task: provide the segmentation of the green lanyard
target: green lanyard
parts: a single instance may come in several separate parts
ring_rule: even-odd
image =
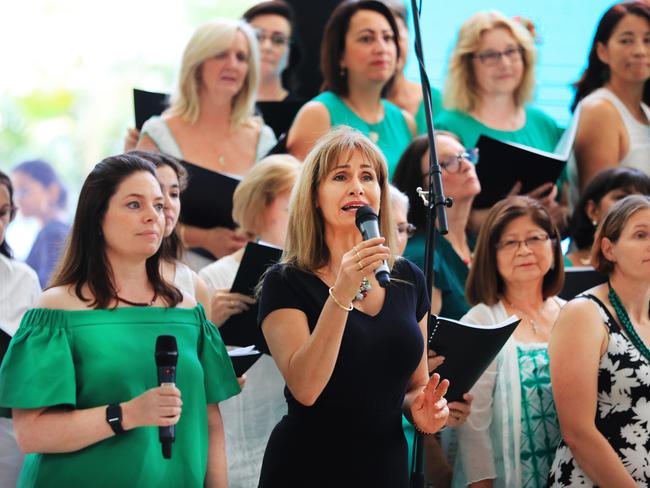
[[[650,361],[650,349],[646,346],[641,338],[636,331],[630,319],[628,314],[619,297],[609,282],[609,292],[608,297],[616,313],[620,323],[622,325],[631,341],[646,359]]]

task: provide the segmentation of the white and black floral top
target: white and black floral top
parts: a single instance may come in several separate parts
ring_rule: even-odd
[[[595,296],[586,294],[581,296],[591,299],[598,307],[609,332],[609,342],[605,354],[601,357],[598,375],[598,389],[597,412],[595,422],[597,428],[604,436],[618,455],[624,466],[639,486],[650,486],[650,363],[624,333],[605,305]],[[569,447],[562,441],[558,447],[549,477],[549,487],[564,487],[571,486],[590,487],[594,485],[577,463]]]

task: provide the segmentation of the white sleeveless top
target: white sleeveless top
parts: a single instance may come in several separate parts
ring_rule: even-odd
[[[577,126],[582,105],[593,100],[604,99],[612,103],[619,113],[628,134],[628,150],[625,156],[619,161],[620,165],[637,169],[650,176],[650,125],[643,124],[636,119],[624,104],[613,92],[606,88],[599,88],[588,95],[577,105],[572,122],[572,126]],[[568,163],[571,203],[577,203],[578,195],[578,175],[577,166],[574,155],[572,153]],[[650,121],[650,107],[642,102],[641,107],[646,116]]]
[[[175,263],[175,268],[174,285],[182,291],[192,297],[196,299],[193,272],[189,266],[177,260]]]
[[[153,116],[144,123],[141,132],[141,136],[148,135],[158,147],[161,152],[168,154],[178,159],[184,159],[182,152],[168,125],[161,116]],[[263,124],[261,128],[257,144],[255,160],[257,161],[266,155],[275,145],[277,140],[273,131],[269,126]]]

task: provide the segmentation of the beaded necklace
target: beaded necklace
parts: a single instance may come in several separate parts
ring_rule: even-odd
[[[608,297],[616,313],[620,323],[622,325],[631,341],[646,359],[650,360],[650,349],[645,344],[634,328],[628,314],[619,297],[611,285],[608,282],[609,290]]]
[[[362,301],[367,295],[372,286],[368,279],[364,276],[360,285],[358,292],[355,296],[352,301],[354,302],[357,301]]]

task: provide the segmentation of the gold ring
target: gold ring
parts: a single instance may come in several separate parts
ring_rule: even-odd
[[[359,269],[360,271],[363,270],[364,267],[362,265],[360,261],[358,261]]]

